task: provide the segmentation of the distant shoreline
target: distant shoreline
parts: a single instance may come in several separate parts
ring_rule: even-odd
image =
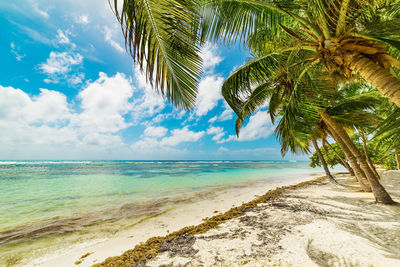
[[[54,162],[61,163],[81,163],[104,162],[175,162],[173,163],[182,162],[186,163],[189,162],[205,162],[203,163],[212,162],[309,162],[309,160],[281,160],[277,159],[269,160],[244,160],[222,159],[216,159],[210,160],[206,159],[194,160],[179,160],[181,159],[173,160],[164,160],[166,159],[158,160],[88,160],[32,160],[10,160],[0,160],[0,164],[3,163],[11,164],[16,163],[50,163]]]

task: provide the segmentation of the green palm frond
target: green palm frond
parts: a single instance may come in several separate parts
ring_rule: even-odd
[[[374,137],[374,139],[379,141],[378,144],[380,145],[384,144],[386,148],[387,146],[387,150],[391,150],[395,148],[400,149],[400,110],[399,108],[395,108],[387,118],[377,127],[377,131]]]
[[[224,98],[236,114],[240,114],[240,109],[244,101],[252,92],[254,87],[261,83],[268,81],[271,77],[271,76],[286,59],[286,57],[281,54],[273,53],[262,57],[251,60],[241,67],[233,72],[225,81],[222,87],[222,94]]]
[[[246,41],[250,35],[259,30],[267,27],[275,35],[279,35],[282,31],[278,24],[291,25],[295,25],[300,23],[307,28],[313,28],[310,22],[306,20],[297,14],[300,7],[296,1],[286,1],[282,0],[278,1],[248,0],[202,0],[203,38],[214,41],[222,40],[227,43],[235,42],[238,40]]]
[[[245,120],[252,114],[257,110],[263,106],[266,102],[274,93],[274,89],[276,89],[271,86],[271,83],[267,82],[267,83],[262,84],[255,88],[246,101],[242,103],[241,107],[240,112],[236,121],[235,128],[237,136],[239,136],[239,132],[242,125]]]
[[[336,114],[346,114],[351,113],[355,111],[361,110],[370,109],[375,107],[381,103],[381,99],[376,96],[377,95],[373,93],[369,93],[367,94],[363,94],[354,96],[343,99],[337,104],[327,109],[327,113],[331,115]]]
[[[309,122],[306,122],[299,120],[294,119],[292,114],[289,112],[283,115],[278,124],[274,132],[278,140],[281,145],[281,153],[283,157],[288,151],[296,154],[309,153],[309,146],[310,134],[312,131]]]
[[[247,41],[245,44],[249,49],[253,55],[257,56],[258,55],[263,56],[261,55],[269,54],[283,47],[287,47],[289,43],[293,43],[289,36],[285,33],[275,33],[268,27],[262,27],[264,28],[259,28],[248,36]],[[295,43],[292,45],[295,46]]]
[[[177,107],[180,108],[188,109],[194,106],[197,93],[198,80],[201,73],[201,59],[199,56],[199,43],[197,38],[197,34],[193,30],[193,26],[199,17],[195,10],[195,1],[183,0],[142,0],[138,1],[130,0],[122,0],[122,8],[117,4],[121,1],[115,0],[109,0],[114,2],[114,11],[122,27],[122,31],[124,35],[126,47],[136,63],[145,74],[147,79],[156,90],[157,90]]]
[[[374,114],[366,111],[358,110],[360,111],[356,111],[342,114],[337,114],[331,117],[335,120],[335,121],[339,123],[343,126],[349,128],[358,128],[362,127],[363,128],[376,127],[380,122],[380,118]]]

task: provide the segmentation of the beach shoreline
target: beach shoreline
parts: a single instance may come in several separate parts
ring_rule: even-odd
[[[165,264],[169,266],[214,266],[219,264],[226,266],[319,266],[328,262],[332,266],[350,264],[357,266],[383,266],[400,264],[400,246],[394,245],[400,235],[400,205],[388,206],[375,204],[373,194],[360,192],[353,178],[343,173],[336,173],[336,179],[346,187],[338,187],[329,183],[319,173],[306,176],[293,175],[284,179],[277,178],[220,188],[211,192],[203,193],[201,198],[192,199],[182,203],[173,208],[147,218],[138,223],[120,231],[111,237],[83,242],[43,256],[20,262],[24,266],[91,266],[98,263],[104,266],[126,266],[122,264],[115,265],[121,255],[125,255],[120,262],[124,262],[135,246],[139,244],[146,245],[151,238],[161,239],[156,253],[147,260],[143,266],[159,266]],[[396,201],[400,202],[400,171],[384,171],[382,182]],[[196,229],[218,217],[223,217],[222,221],[211,227],[192,235],[181,234],[188,229]],[[243,212],[230,218],[233,207],[245,207]],[[167,243],[163,238],[166,236],[173,236]],[[266,196],[267,200],[258,201]]]
[[[295,266],[400,266],[400,204],[390,205],[375,204],[373,194],[361,192],[357,184],[347,175],[340,174],[335,177],[346,188],[340,188],[324,180],[318,179],[298,187],[287,187],[270,201],[262,201],[256,206],[249,208],[237,218],[233,218],[208,231],[193,235],[181,235],[160,244],[157,255],[135,266]],[[396,201],[400,201],[400,171],[386,171],[381,174],[383,183]],[[114,262],[118,262],[118,258],[106,260],[102,266],[110,266]],[[117,266],[129,266],[123,264]]]
[[[322,173],[315,173],[308,175],[288,175],[283,179],[278,177],[244,184],[235,185],[218,189],[203,195],[200,199],[189,201],[151,217],[147,218],[143,221],[127,229],[121,230],[111,237],[95,239],[77,244],[39,257],[35,257],[27,261],[22,261],[22,265],[37,266],[74,266],[78,261],[80,266],[90,266],[93,264],[99,263],[109,257],[116,256],[153,236],[162,236],[180,229],[186,226],[200,224],[204,218],[213,216],[230,209],[234,206],[238,206],[245,202],[251,201],[256,197],[264,194],[268,191],[285,185],[296,184],[313,179],[322,175]],[[85,255],[83,259],[80,258]]]

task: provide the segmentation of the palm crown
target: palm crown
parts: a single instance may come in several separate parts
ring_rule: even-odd
[[[242,40],[254,56],[259,57],[271,52],[282,53],[289,51],[294,51],[303,55],[296,63],[306,68],[309,64],[322,65],[330,74],[339,73],[347,77],[354,73],[359,75],[376,88],[398,106],[400,106],[400,81],[396,75],[400,67],[400,63],[397,59],[400,47],[400,3],[396,1],[325,1],[321,0],[305,1],[217,0],[205,1],[203,15],[205,30],[209,39],[222,39],[228,42],[235,40]],[[270,66],[260,66],[265,69]]]

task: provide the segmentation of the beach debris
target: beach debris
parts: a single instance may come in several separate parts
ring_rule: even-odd
[[[164,243],[159,246],[158,252],[169,252],[170,256],[173,257],[177,255],[181,256],[190,257],[191,257],[199,251],[193,248],[193,244],[195,243],[196,237],[195,237],[191,235],[186,235],[184,234],[173,239],[165,241]]]
[[[76,261],[75,262],[74,264],[77,265],[81,264],[85,258],[94,253],[95,252],[89,252],[83,255]]]

